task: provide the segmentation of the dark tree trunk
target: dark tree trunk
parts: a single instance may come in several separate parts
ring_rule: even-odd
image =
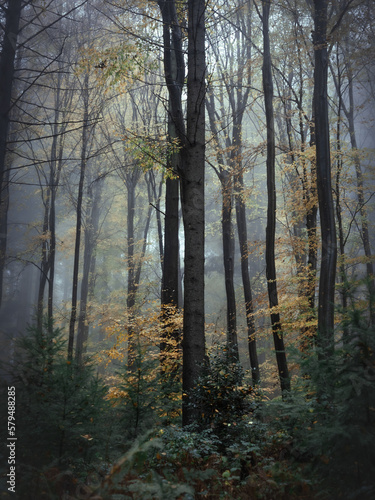
[[[188,65],[186,114],[187,134],[185,130],[181,101],[181,91],[184,78],[184,67],[181,32],[178,21],[175,2],[158,0],[163,18],[164,69],[170,100],[171,117],[180,143],[180,159],[178,171],[181,189],[181,200],[185,240],[184,308],[183,331],[183,425],[191,423],[196,419],[198,409],[191,397],[191,392],[202,370],[205,353],[204,306],[204,174],[205,152],[205,6],[204,0],[188,0]]]
[[[162,195],[163,186],[164,182],[164,175],[159,183],[158,190],[156,185],[155,172],[151,169],[148,173],[148,181],[147,181],[150,186],[151,194],[150,199],[152,199],[152,203],[156,211],[157,229],[158,234],[159,252],[161,267],[163,271],[164,246],[163,241],[163,233],[161,217],[160,202]]]
[[[237,361],[239,360],[237,333],[237,321],[236,304],[234,282],[234,252],[235,242],[232,221],[233,176],[233,158],[229,162],[231,164],[224,168],[225,160],[218,139],[219,132],[217,127],[215,118],[216,114],[214,97],[211,91],[206,100],[206,105],[212,134],[216,149],[216,155],[218,168],[214,167],[221,184],[222,204],[221,217],[223,258],[226,298],[227,322],[227,344],[229,348],[230,357]]]
[[[188,64],[186,117],[187,121],[187,135],[182,153],[185,158],[180,172],[182,209],[185,239],[184,309],[183,330],[183,391],[184,395],[183,404],[183,426],[195,422],[199,409],[190,394],[202,372],[205,355],[204,261],[205,255],[204,239],[205,227],[204,194],[205,174],[205,94],[206,90],[205,81],[206,66],[205,57],[205,0],[188,0]]]
[[[48,186],[44,198],[44,216],[42,232],[41,252],[40,273],[37,304],[37,326],[41,331],[43,319],[45,287],[48,279],[49,265],[50,262],[49,257],[48,239],[49,221],[49,217],[51,198],[51,189],[52,179],[50,175]]]
[[[273,100],[273,89],[269,33],[269,24],[270,0],[265,0],[263,3],[262,15],[264,51],[263,56],[263,68],[262,68],[267,130],[267,188],[268,200],[267,217],[266,240],[266,272],[269,301],[269,306],[271,310],[271,322],[281,389],[283,391],[290,390],[290,381],[282,330],[278,308],[278,296],[276,279],[275,250],[276,210],[275,160],[275,140],[274,123]]]
[[[87,314],[89,295],[90,297],[90,289],[93,285],[93,281],[92,277],[95,272],[95,255],[98,236],[102,184],[100,179],[89,185],[87,201],[88,209],[88,218],[85,223],[84,236],[84,242],[83,273],[81,282],[80,307],[77,329],[76,349],[75,356],[78,365],[82,365],[82,359],[83,355],[86,351],[86,346],[88,331]]]
[[[1,226],[0,241],[0,307],[2,299],[3,278],[7,240],[7,231],[4,225],[7,223],[8,197],[8,190],[7,181],[10,175],[6,171],[6,163],[7,145],[9,129],[11,104],[15,65],[15,59],[20,18],[22,8],[22,0],[8,0],[6,9],[4,7],[5,15],[5,20],[4,33],[2,39],[2,49],[0,57],[0,222]]]
[[[318,320],[317,345],[321,348],[323,357],[331,355],[333,351],[334,331],[334,301],[336,272],[337,250],[336,233],[331,179],[330,141],[328,111],[327,82],[328,72],[327,27],[327,0],[314,0],[315,11],[314,16],[314,48],[315,54],[314,87],[316,158],[317,182],[321,231],[321,259],[319,289]]]
[[[5,164],[5,159],[7,147],[7,140],[10,118],[9,114],[10,112],[14,74],[16,49],[19,30],[19,25],[22,8],[22,0],[8,0],[5,12],[5,22],[4,33],[2,41],[2,49],[0,57],[0,151],[0,187],[3,187]]]
[[[179,239],[178,235],[179,225],[179,219],[178,215],[179,205],[179,183],[178,179],[168,177],[166,180],[164,242],[164,250],[162,284],[161,297],[161,316],[163,324],[162,339],[160,344],[161,364],[166,377],[170,376],[177,377],[178,373],[178,364],[174,360],[175,358],[174,353],[181,348],[181,332],[174,324],[175,317],[179,304]]]
[[[347,279],[345,265],[345,241],[342,217],[341,194],[340,182],[341,180],[341,175],[343,164],[341,152],[341,94],[339,94],[339,101],[337,123],[336,141],[337,155],[335,195],[336,195],[336,214],[338,230],[339,252],[340,257],[339,260],[339,270],[341,285],[340,293],[341,297],[341,305],[344,314],[347,309],[348,303],[348,298]],[[343,340],[344,344],[347,344],[349,339],[349,333],[344,321],[343,330]]]
[[[180,302],[179,290],[179,180],[176,176],[180,168],[181,156],[179,151],[175,151],[169,156],[168,173],[166,181],[164,238],[164,254],[162,264],[163,268],[161,298],[161,314],[164,327],[163,338],[160,345],[162,366],[165,373],[177,374],[177,366],[174,362],[169,367],[168,352],[180,347],[181,342],[180,331],[170,327]],[[168,2],[160,0],[158,3],[161,10],[163,20],[164,68],[166,81],[169,93],[168,135],[171,142],[177,139],[181,140],[185,134],[184,124],[182,118],[182,107],[181,96],[185,75],[185,66],[182,47],[182,35],[176,10],[175,2]]]
[[[243,177],[242,172],[239,172],[236,178],[236,210],[237,228],[239,241],[241,260],[241,270],[244,294],[248,337],[248,346],[253,385],[259,384],[260,380],[260,374],[256,343],[256,338],[253,302],[250,278],[249,269],[249,254],[247,232],[246,208],[242,193],[243,189]]]
[[[1,193],[0,212],[0,307],[1,307],[3,296],[3,283],[4,273],[6,262],[7,241],[8,223],[9,192],[9,178],[10,168],[7,168],[4,174],[3,182],[4,182],[3,188]]]
[[[75,326],[77,315],[78,285],[78,278],[80,254],[80,249],[82,222],[82,214],[83,192],[84,183],[87,160],[86,156],[88,137],[88,120],[89,92],[88,88],[89,76],[87,73],[84,78],[83,93],[84,105],[82,134],[82,138],[80,166],[80,173],[78,189],[76,212],[76,232],[73,271],[72,286],[72,297],[71,314],[69,326],[68,351],[68,360],[72,362],[73,356],[73,351],[75,332]]]
[[[316,319],[315,306],[316,280],[318,243],[317,240],[317,214],[318,210],[317,201],[316,162],[315,158],[312,158],[311,163],[311,170],[310,175],[311,179],[310,194],[309,207],[306,218],[306,226],[308,241],[308,274],[307,278],[308,282],[307,292],[310,315],[307,320],[309,324]],[[315,129],[314,124],[315,120],[313,115],[312,120],[313,125],[310,128],[310,147],[315,147]],[[316,340],[316,328],[313,328],[311,337]],[[312,109],[314,113],[314,98],[313,97]],[[314,342],[309,341],[310,346]]]
[[[233,227],[232,222],[232,193],[233,189],[232,184],[231,174],[222,169],[220,176],[222,196],[222,233],[223,251],[224,271],[227,307],[227,343],[231,360],[239,361],[238,343],[237,336],[237,327],[236,304],[234,282],[234,250],[235,244]]]

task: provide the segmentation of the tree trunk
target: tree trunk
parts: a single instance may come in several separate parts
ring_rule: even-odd
[[[316,191],[317,193],[316,170],[316,159],[312,157],[310,171],[311,182],[310,191],[309,207],[306,218],[306,227],[308,242],[308,275],[307,280],[308,284],[307,288],[307,292],[310,314],[306,321],[309,323],[316,319],[315,306],[316,281],[318,244],[317,237],[317,215],[318,209]],[[313,123],[310,127],[310,147],[315,147],[315,126],[314,128],[315,117],[313,113],[311,121]],[[316,339],[316,327],[312,331],[312,339]],[[314,113],[314,99],[313,97],[312,109]],[[314,342],[309,341],[310,347]]]
[[[75,331],[75,326],[77,314],[78,284],[79,261],[80,257],[80,249],[82,222],[83,187],[84,183],[87,160],[86,156],[88,136],[88,114],[89,98],[88,91],[89,76],[87,72],[84,78],[83,93],[84,104],[81,152],[80,169],[80,175],[78,189],[76,213],[76,231],[72,286],[72,297],[71,314],[69,326],[68,351],[68,360],[72,362],[73,356],[73,351]]]
[[[229,350],[229,359],[235,361],[239,361],[238,343],[237,336],[237,328],[236,305],[234,282],[234,250],[235,244],[233,227],[232,222],[232,185],[231,174],[223,169],[220,175],[222,198],[222,233],[223,251],[224,271],[227,307],[227,343]]]
[[[75,354],[76,360],[78,365],[82,365],[82,359],[83,355],[86,351],[86,346],[88,330],[87,317],[88,302],[90,293],[90,283],[92,287],[92,276],[95,271],[95,255],[98,235],[102,184],[101,180],[95,180],[94,190],[91,182],[88,191],[88,198],[87,202],[88,208],[88,218],[85,225],[84,236],[85,243],[84,247],[83,268],[83,274],[81,283],[80,304],[80,309],[77,328],[76,350]]]
[[[221,183],[222,206],[221,215],[223,258],[226,298],[227,322],[227,343],[231,359],[238,361],[239,359],[237,332],[237,319],[236,304],[234,282],[234,250],[235,244],[232,220],[233,177],[233,158],[229,161],[230,165],[224,167],[225,160],[219,142],[218,137],[219,133],[215,118],[215,103],[212,91],[206,100],[206,105],[212,134],[216,149],[216,156],[218,167],[214,169]]]
[[[260,374],[256,343],[253,301],[252,294],[249,270],[249,254],[247,234],[246,207],[242,196],[243,184],[243,175],[240,171],[236,177],[236,213],[237,227],[241,259],[241,270],[244,294],[248,339],[248,346],[253,386],[258,385],[260,381]]]
[[[137,368],[138,331],[135,325],[135,311],[137,292],[140,283],[141,271],[147,245],[147,240],[150,224],[152,212],[152,206],[149,204],[147,215],[145,220],[145,224],[143,236],[143,242],[140,254],[136,262],[135,253],[135,231],[134,226],[135,204],[135,190],[138,180],[138,172],[134,175],[130,173],[132,180],[127,182],[128,190],[128,221],[127,225],[128,235],[128,287],[127,302],[128,324],[128,370],[134,372]],[[152,195],[149,186],[148,194],[150,202]]]
[[[190,395],[202,370],[205,353],[204,308],[204,179],[205,145],[205,6],[204,0],[188,0],[188,65],[186,114],[187,134],[185,130],[181,99],[181,92],[184,79],[184,67],[182,44],[182,37],[174,1],[158,0],[163,18],[164,66],[165,77],[170,99],[171,118],[180,142],[180,160],[178,172],[181,189],[181,200],[185,239],[184,311],[183,332],[183,425],[190,424],[196,419],[198,409]]]
[[[176,376],[178,367],[173,362],[171,367],[168,358],[168,351],[178,348],[181,344],[180,331],[170,327],[175,313],[179,305],[179,251],[179,180],[176,176],[182,160],[180,151],[176,151],[170,154],[168,167],[168,176],[166,180],[164,242],[163,268],[161,298],[161,313],[163,324],[162,340],[160,346],[162,367],[165,374],[169,372]],[[165,77],[169,93],[168,134],[169,141],[180,140],[185,136],[185,129],[183,121],[181,96],[185,75],[185,66],[182,48],[182,34],[179,24],[175,2],[158,1],[163,20],[164,66]]]
[[[328,112],[327,82],[328,72],[327,29],[327,0],[314,0],[315,11],[314,16],[314,48],[315,54],[314,87],[316,158],[317,182],[321,232],[321,259],[319,289],[318,320],[317,345],[321,348],[322,357],[328,357],[332,354],[334,347],[334,304],[337,250],[334,210],[331,181],[330,138]]]
[[[186,117],[187,121],[187,135],[183,150],[184,162],[180,173],[182,209],[185,239],[184,315],[183,322],[183,425],[192,424],[196,419],[199,409],[190,394],[202,372],[205,354],[204,260],[205,256],[204,249],[205,216],[204,205],[205,161],[205,75],[206,68],[205,57],[205,0],[188,0],[188,64]]]
[[[7,240],[7,232],[4,228],[4,224],[7,220],[8,200],[8,189],[6,182],[10,175],[6,173],[6,158],[12,94],[15,64],[15,59],[20,18],[22,8],[22,0],[8,0],[5,10],[5,21],[4,32],[2,40],[2,49],[0,57],[0,162],[0,213],[1,229],[0,238],[1,242],[0,247],[0,307],[2,300],[3,276],[5,261],[5,256]]]
[[[264,0],[263,5],[262,14],[264,51],[262,68],[267,130],[267,190],[268,200],[267,217],[266,240],[266,272],[269,301],[269,305],[271,312],[271,322],[281,389],[283,391],[290,390],[290,383],[289,374],[284,344],[283,335],[278,308],[278,296],[276,279],[275,250],[276,210],[275,160],[275,139],[274,124],[273,101],[273,89],[269,33],[269,24],[270,0]]]
[[[135,242],[134,223],[135,201],[135,189],[137,180],[130,179],[127,183],[127,264],[128,276],[127,299],[127,313],[128,317],[127,321],[128,327],[128,358],[127,365],[129,371],[133,371],[136,369],[135,364],[137,343],[136,345],[136,332],[134,326],[134,309],[136,296],[135,273],[134,250]]]
[[[354,154],[354,161],[356,174],[358,198],[359,208],[360,206],[361,228],[361,236],[365,254],[367,259],[366,264],[367,277],[369,281],[370,303],[370,317],[371,325],[375,326],[375,309],[373,302],[375,299],[375,290],[374,267],[372,259],[372,254],[368,226],[364,195],[363,178],[355,131],[354,114],[354,103],[353,80],[353,76],[350,64],[348,61],[348,79],[349,101],[349,109],[346,114],[347,118],[352,150]]]

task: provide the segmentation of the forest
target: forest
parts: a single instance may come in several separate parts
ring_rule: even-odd
[[[375,499],[375,174],[375,1],[359,0],[0,0],[0,479],[1,499],[36,500],[191,500],[195,499],[274,500]]]

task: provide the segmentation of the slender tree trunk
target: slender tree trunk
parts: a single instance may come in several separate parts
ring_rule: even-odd
[[[235,245],[232,221],[232,185],[231,176],[227,171],[222,170],[220,177],[222,189],[222,233],[223,251],[224,271],[227,306],[227,343],[229,350],[229,358],[239,362],[239,357],[237,335],[237,327],[236,304],[234,284],[234,249]]]
[[[158,190],[156,184],[155,173],[152,169],[148,173],[148,184],[150,184],[150,189],[152,193],[150,197],[155,205],[157,226],[158,239],[159,247],[159,252],[161,267],[163,270],[164,249],[163,238],[163,233],[161,217],[160,202],[162,195],[163,186],[164,182],[164,175],[159,183]]]
[[[328,75],[327,26],[327,0],[314,0],[315,11],[314,16],[314,49],[315,53],[314,86],[316,158],[317,180],[321,233],[321,259],[319,289],[318,322],[317,344],[321,349],[322,357],[328,357],[332,354],[334,347],[334,304],[337,250],[334,210],[331,182],[330,135],[328,113],[327,79]]]
[[[37,304],[37,328],[42,329],[44,306],[44,299],[45,287],[48,279],[49,265],[49,255],[48,240],[49,220],[49,216],[51,197],[51,193],[52,175],[50,175],[49,182],[49,186],[47,187],[44,202],[44,216],[42,232],[41,252],[40,273]]]
[[[1,194],[0,223],[0,308],[2,304],[3,294],[3,281],[4,273],[6,262],[7,240],[8,226],[8,218],[9,196],[9,176],[10,170],[8,167],[4,175],[4,184],[3,189]]]
[[[229,348],[230,359],[238,361],[239,357],[237,334],[237,318],[234,279],[234,253],[235,243],[232,219],[233,178],[233,158],[230,159],[228,167],[224,169],[225,160],[218,139],[219,134],[215,118],[215,103],[213,94],[212,91],[206,100],[206,105],[212,134],[215,145],[218,168],[214,167],[221,184],[222,205],[221,216],[222,238],[224,274],[226,295],[227,327],[227,344]]]
[[[352,150],[354,154],[354,160],[356,175],[357,185],[358,201],[360,209],[361,225],[361,236],[365,254],[367,258],[366,265],[367,276],[369,281],[370,303],[370,320],[372,325],[375,326],[375,308],[373,304],[375,300],[375,288],[374,267],[370,242],[370,237],[368,227],[366,208],[364,194],[363,177],[355,130],[354,115],[354,103],[353,80],[352,70],[348,62],[348,79],[349,101],[349,110],[347,110],[347,117]]]
[[[88,209],[88,219],[85,224],[84,237],[85,244],[84,246],[83,269],[83,274],[81,283],[80,306],[77,329],[76,349],[75,356],[78,365],[82,365],[82,359],[83,355],[86,351],[86,346],[88,330],[87,317],[88,302],[90,293],[90,283],[92,287],[92,276],[95,271],[95,255],[98,235],[101,195],[102,184],[100,180],[95,181],[94,190],[91,182],[88,191],[88,197],[87,201]]]
[[[127,311],[128,317],[127,321],[128,325],[128,358],[127,365],[129,371],[135,371],[136,367],[135,364],[137,343],[136,342],[136,331],[134,323],[134,309],[136,296],[135,273],[134,251],[135,241],[134,223],[135,201],[135,192],[136,182],[130,180],[127,184],[127,259],[128,277],[127,300]]]
[[[341,284],[341,288],[340,292],[341,298],[341,304],[344,315],[347,309],[348,301],[347,279],[345,265],[345,242],[342,217],[341,196],[341,188],[340,183],[343,164],[341,152],[341,92],[339,95],[339,101],[337,121],[336,144],[337,149],[335,195],[336,193],[336,214],[338,230],[339,252],[340,257],[339,260],[339,268]],[[343,340],[344,344],[347,344],[349,339],[349,332],[344,320],[343,333]]]
[[[76,232],[73,269],[72,290],[72,299],[71,314],[69,326],[68,351],[68,360],[72,362],[73,356],[73,351],[75,332],[75,326],[77,315],[78,285],[78,278],[80,254],[80,249],[82,222],[82,214],[83,190],[87,160],[88,122],[89,91],[88,89],[89,77],[88,72],[84,78],[83,92],[84,106],[81,153],[80,168],[80,175],[78,189],[76,213]]]
[[[242,196],[243,186],[243,176],[241,171],[236,175],[236,211],[237,227],[241,259],[241,270],[243,287],[244,293],[246,317],[248,337],[248,346],[253,386],[258,385],[260,381],[260,374],[258,357],[257,352],[253,302],[250,278],[249,269],[249,254],[247,232],[246,207]]]
[[[135,322],[135,312],[137,293],[140,281],[142,266],[146,251],[147,245],[147,239],[151,220],[152,210],[152,206],[149,204],[147,215],[145,219],[145,224],[143,238],[143,242],[140,255],[136,261],[135,252],[135,233],[134,224],[135,202],[135,190],[137,182],[134,178],[128,185],[128,276],[128,288],[127,301],[128,323],[128,370],[132,372],[136,371],[137,367],[137,350],[139,343],[138,333]],[[148,193],[150,202],[151,196],[150,189]]]
[[[275,250],[276,210],[275,160],[275,139],[274,124],[273,101],[273,89],[269,33],[269,24],[270,0],[264,0],[262,12],[264,49],[263,59],[263,69],[262,67],[267,129],[267,186],[268,202],[267,217],[266,240],[266,272],[271,320],[280,383],[282,391],[290,390],[290,381],[282,330],[278,308],[278,296],[276,279]]]
[[[316,283],[317,263],[318,242],[317,237],[317,211],[318,213],[317,196],[316,167],[316,159],[312,157],[311,162],[310,173],[311,183],[309,191],[310,192],[309,207],[306,218],[306,227],[308,242],[308,272],[307,281],[308,283],[307,292],[310,314],[307,320],[309,324],[316,319],[315,306]],[[310,128],[310,147],[315,147],[315,128],[313,124]],[[312,330],[312,339],[316,339],[316,326]],[[313,99],[312,108],[314,113],[314,98]],[[314,114],[311,121],[315,122]],[[313,342],[309,342],[310,346]]]

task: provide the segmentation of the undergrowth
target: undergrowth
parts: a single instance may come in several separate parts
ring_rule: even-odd
[[[135,373],[119,372],[119,390],[116,397],[109,397],[108,388],[96,375],[89,362],[81,369],[66,361],[62,333],[46,324],[41,332],[33,327],[19,343],[19,362],[13,373],[13,383],[17,388],[18,437],[22,443],[17,451],[17,471],[21,486],[18,490],[20,500],[89,499],[102,500],[149,499],[172,500],[209,499],[284,500],[375,499],[375,332],[366,322],[362,314],[354,309],[347,317],[345,343],[338,343],[328,363],[318,350],[298,359],[303,376],[294,380],[292,392],[270,401],[259,391],[251,388],[240,365],[232,361],[228,363],[226,349],[216,349],[196,387],[194,397],[200,415],[194,426],[182,428],[180,421],[180,400],[174,396],[179,390],[175,383],[170,388],[160,382],[156,364],[137,359],[138,369]]]

